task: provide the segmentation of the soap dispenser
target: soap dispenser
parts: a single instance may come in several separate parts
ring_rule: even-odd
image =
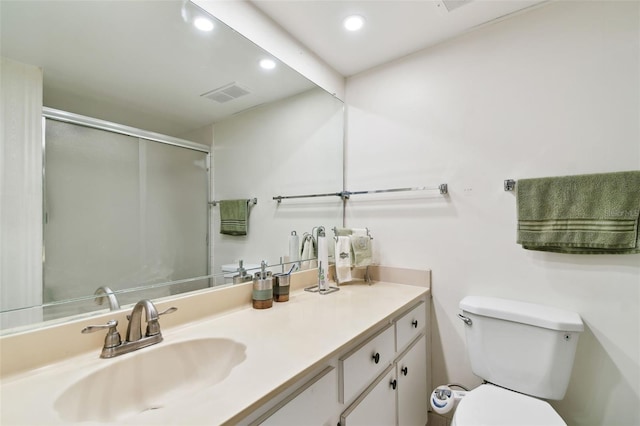
[[[233,284],[238,284],[246,282],[251,281],[251,275],[247,274],[246,270],[243,266],[243,260],[239,260],[238,275],[233,276]]]
[[[252,297],[253,301],[253,308],[258,309],[264,309],[271,308],[273,304],[273,292],[272,273],[266,271],[266,261],[261,261],[261,271],[256,273],[254,277]]]

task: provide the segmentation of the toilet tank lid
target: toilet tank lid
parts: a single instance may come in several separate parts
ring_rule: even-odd
[[[459,307],[464,311],[479,315],[536,326],[553,330],[583,332],[584,326],[581,317],[577,313],[553,307],[531,303],[492,297],[476,296],[467,296],[460,301]]]

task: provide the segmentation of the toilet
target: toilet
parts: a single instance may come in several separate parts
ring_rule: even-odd
[[[574,360],[579,335],[584,329],[583,322],[577,313],[542,305],[490,297],[468,296],[461,300],[459,306],[463,313],[458,316],[464,321],[467,348],[473,373],[484,380],[485,384],[463,394],[455,411],[451,425],[460,426],[484,425],[499,426],[510,426],[525,425],[538,426],[567,425],[546,400],[559,400],[563,398],[567,389]]]

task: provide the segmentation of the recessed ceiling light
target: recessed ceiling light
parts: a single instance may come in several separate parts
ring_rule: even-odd
[[[270,70],[276,67],[276,62],[270,59],[262,59],[259,64],[264,69]]]
[[[351,15],[353,16],[348,16],[343,22],[344,27],[348,30],[351,31],[357,31],[361,29],[364,25],[365,21],[364,17],[363,17],[359,15]]]
[[[212,30],[214,26],[212,21],[206,18],[202,17],[198,17],[194,19],[194,26],[200,30],[202,31],[206,31],[207,32]]]

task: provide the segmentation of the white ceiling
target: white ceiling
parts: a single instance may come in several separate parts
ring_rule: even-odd
[[[0,0],[0,36],[2,56],[41,67],[44,74],[44,101],[47,106],[173,136],[178,136],[254,106],[293,95],[314,87],[312,83],[283,64],[267,74],[255,65],[266,53],[218,21],[212,33],[201,33],[183,19],[183,0],[127,1],[29,0]],[[376,0],[361,1],[301,0],[249,0],[257,8],[267,15],[341,74],[348,76],[427,47],[499,17],[541,2],[537,0]],[[248,88],[251,94],[224,104],[218,104],[200,95],[232,82]],[[354,13],[366,17],[366,27],[358,33],[349,33],[342,28],[343,18]],[[467,3],[449,13],[441,1]],[[187,3],[190,14],[202,12]]]
[[[477,26],[543,2],[543,0],[409,0],[369,0],[365,1],[331,0],[250,0],[252,4],[272,19],[342,75],[350,76],[433,45],[461,34]],[[358,32],[347,32],[342,26],[343,18],[356,13],[366,18],[365,28]],[[462,5],[448,12],[447,7],[457,3]]]

